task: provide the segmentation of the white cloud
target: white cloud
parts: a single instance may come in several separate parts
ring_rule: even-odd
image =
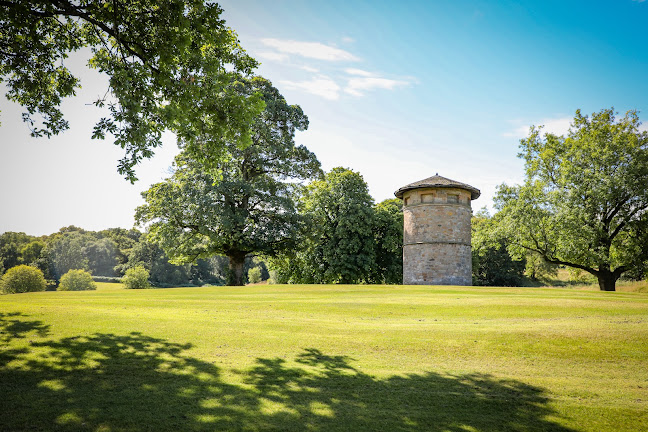
[[[310,66],[304,65],[303,65],[299,68],[305,71],[315,73],[319,72],[320,71],[316,68]]]
[[[291,40],[286,40],[270,38],[265,38],[260,41],[265,45],[275,49],[282,53],[299,55],[304,57],[330,61],[357,61],[359,59],[347,51],[317,42],[306,42]]]
[[[558,135],[564,135],[568,133],[572,119],[572,117],[564,117],[562,118],[546,119],[533,124],[536,126],[544,126],[543,133],[552,133]],[[506,137],[523,138],[528,136],[531,125],[524,125],[518,127],[511,131],[501,134]]]
[[[270,61],[283,62],[287,60],[288,60],[288,56],[289,55],[275,52],[258,52],[260,53],[256,53],[256,56]]]
[[[351,75],[355,75],[367,77],[374,77],[375,75],[374,73],[354,68],[348,68],[344,71]]]
[[[344,37],[343,36],[342,41],[346,43],[351,43],[355,42],[355,39],[354,39],[350,37]]]
[[[371,76],[364,76],[362,77],[356,77],[350,78],[344,91],[349,94],[356,96],[362,96],[364,91],[367,91],[375,89],[382,89],[393,90],[395,87],[408,85],[408,81],[395,80]]]
[[[339,98],[340,86],[330,78],[325,76],[319,76],[307,81],[279,81],[288,89],[293,89],[302,90],[329,100],[336,100]]]

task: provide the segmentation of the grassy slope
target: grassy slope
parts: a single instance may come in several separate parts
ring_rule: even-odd
[[[278,286],[186,288],[128,291],[115,284],[101,284],[97,292],[50,292],[0,296],[0,417],[0,430],[401,430],[464,431],[545,430],[563,431],[648,430],[648,295],[639,293],[606,293],[570,289],[368,286]]]

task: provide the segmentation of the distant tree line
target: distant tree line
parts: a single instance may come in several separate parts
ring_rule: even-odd
[[[89,231],[73,226],[61,228],[58,232],[40,237],[17,232],[6,232],[0,235],[0,275],[11,268],[21,265],[27,265],[40,269],[50,285],[56,286],[64,274],[73,269],[86,270],[98,280],[123,277],[127,270],[139,266],[143,267],[150,273],[150,282],[155,286],[201,285],[206,284],[224,284],[227,279],[227,261],[225,257],[217,256],[207,259],[200,259],[193,263],[180,265],[173,264],[165,252],[156,244],[150,241],[147,235],[136,229],[113,228],[100,231]],[[250,258],[246,264],[246,272],[249,268],[260,267],[261,276],[269,277],[264,263]]]

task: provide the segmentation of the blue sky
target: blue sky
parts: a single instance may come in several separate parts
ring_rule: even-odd
[[[628,0],[604,1],[325,1],[260,1],[234,0],[221,2],[227,24],[237,32],[244,48],[262,63],[258,73],[272,80],[290,103],[300,104],[310,119],[310,128],[296,139],[315,152],[327,170],[338,165],[352,168],[363,175],[376,202],[392,197],[399,186],[437,174],[473,185],[482,190],[482,197],[472,203],[474,210],[491,204],[495,187],[503,182],[519,183],[523,176],[523,162],[517,158],[518,144],[531,124],[545,125],[548,130],[564,134],[576,109],[589,113],[613,106],[621,114],[630,109],[639,109],[641,119],[648,119],[648,2]],[[91,127],[101,114],[87,104],[104,91],[106,78],[84,68],[84,52],[70,58],[69,64],[82,75],[83,89],[63,106],[73,129],[54,139],[30,139],[25,125],[20,122],[20,107],[0,100],[0,180],[4,186],[0,231],[24,231],[30,234],[47,234],[71,223],[92,230],[116,226],[132,227],[134,208],[141,203],[140,192],[165,176],[176,149],[171,134],[154,160],[145,163],[137,170],[141,181],[131,186],[116,173],[116,164],[122,153],[108,142],[90,141]]]

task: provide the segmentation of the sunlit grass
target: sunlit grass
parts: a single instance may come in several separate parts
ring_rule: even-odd
[[[259,286],[124,290],[120,284],[99,283],[97,291],[32,293],[0,296],[0,406],[11,415],[0,416],[0,430],[475,430],[633,431],[648,430],[648,295],[634,292],[607,293],[573,288],[491,288],[403,286]]]

